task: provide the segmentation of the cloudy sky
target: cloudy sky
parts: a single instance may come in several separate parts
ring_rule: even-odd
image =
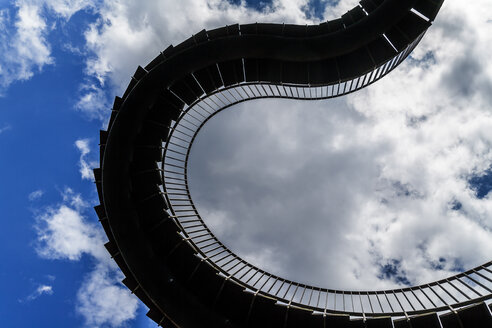
[[[193,148],[190,166],[191,191],[199,210],[216,234],[233,250],[250,261],[284,277],[333,288],[382,288],[427,282],[488,261],[492,252],[492,137],[492,1],[484,0],[469,2],[446,0],[439,16],[419,46],[401,66],[375,85],[348,97],[327,101],[305,102],[271,100],[251,101],[232,108],[213,118],[201,132]],[[170,44],[177,44],[202,28],[212,28],[232,23],[264,22],[315,23],[336,17],[353,7],[358,1],[298,0],[248,1],[206,0],[154,1],[108,0],[0,0],[0,210],[3,226],[0,232],[0,316],[7,327],[28,327],[34,322],[41,327],[154,327],[145,316],[146,308],[119,283],[122,277],[102,246],[106,238],[91,207],[98,203],[90,169],[98,165],[98,130],[106,126],[113,97],[121,94],[137,65],[144,65]]]

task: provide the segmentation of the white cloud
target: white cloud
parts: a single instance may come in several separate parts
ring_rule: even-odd
[[[78,194],[67,188],[63,194],[63,203],[46,209],[36,218],[35,228],[37,232],[37,241],[36,250],[41,257],[51,259],[64,259],[77,262],[84,255],[94,259],[94,267],[85,278],[77,293],[75,306],[76,310],[85,320],[86,325],[92,327],[120,327],[129,320],[135,318],[139,302],[127,289],[119,283],[123,277],[116,265],[104,248],[105,237],[101,227],[91,222],[83,215],[88,206],[87,202]],[[33,299],[44,293],[52,293],[51,287],[47,285],[42,285],[32,295]]]
[[[42,197],[44,193],[44,191],[42,190],[35,190],[28,195],[28,199],[31,201],[33,201]]]
[[[36,227],[38,244],[36,249],[39,255],[45,258],[54,259],[58,259],[79,260],[84,253],[92,256],[101,261],[107,260],[107,253],[103,246],[104,242],[104,235],[100,228],[94,224],[87,222],[82,213],[87,206],[80,196],[69,189],[64,192],[64,202],[56,207],[47,208],[45,212],[36,218]]]
[[[80,93],[81,95],[79,99],[75,105],[75,108],[84,114],[91,119],[98,119],[102,121],[107,124],[108,117],[107,116],[110,106],[107,94],[105,90],[97,85],[97,84],[91,83],[82,85]]]
[[[25,301],[32,301],[44,294],[48,295],[52,295],[53,293],[53,291],[52,286],[48,285],[39,285],[35,291],[33,293],[26,297]],[[20,301],[23,302],[23,300]]]
[[[89,8],[94,8],[96,1],[88,0],[38,0],[34,2],[36,2],[44,5],[58,15],[62,17],[67,20],[73,15],[79,11],[83,10],[87,10]]]
[[[98,163],[94,161],[87,161],[86,158],[90,152],[89,139],[80,139],[75,141],[75,145],[80,152],[81,153],[79,163],[79,171],[81,175],[82,179],[93,180],[94,178],[92,168],[97,167]]]
[[[139,304],[137,298],[125,287],[119,283],[123,277],[121,273],[109,269],[108,266],[100,264],[88,275],[79,290],[77,296],[77,304],[76,311],[84,317],[87,325],[93,327],[99,327],[108,325],[112,327],[120,327],[127,321],[134,318]]]
[[[76,147],[77,147],[81,154],[81,156],[86,156],[90,151],[89,144],[89,140],[87,139],[80,139],[75,142]]]
[[[36,292],[39,294],[43,294],[45,293],[47,294],[51,294],[53,293],[52,286],[45,285],[41,285],[37,288]]]
[[[45,66],[53,63],[50,47],[46,39],[46,35],[48,31],[46,21],[41,14],[42,8],[38,5],[34,3],[24,2],[16,2],[17,10],[15,22],[12,23],[10,12],[6,9],[0,10],[0,31],[2,31],[0,38],[0,48],[2,51],[2,56],[0,59],[0,95],[12,82],[26,80],[32,77],[35,71],[39,71]]]
[[[340,17],[348,11],[352,9],[359,4],[360,0],[346,0],[344,1],[340,1],[336,2],[336,4],[332,6],[326,6],[324,14],[324,16],[327,20],[339,18]]]
[[[68,187],[67,186],[62,194],[62,198],[64,203],[68,204],[80,212],[90,207],[89,203],[84,200],[81,195],[74,192],[71,188]]]
[[[41,72],[45,66],[54,64],[54,59],[51,52],[51,46],[47,39],[52,27],[56,26],[57,19],[48,20],[48,11],[67,22],[77,11],[94,8],[94,1],[90,0],[16,0],[10,9],[0,9],[0,48],[2,55],[0,59],[0,96],[5,94],[8,87],[14,82],[28,80],[35,74]]]

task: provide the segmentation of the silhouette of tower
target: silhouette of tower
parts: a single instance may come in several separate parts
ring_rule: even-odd
[[[188,187],[187,166],[190,150],[196,135],[209,118],[226,108],[251,99],[264,98],[325,99],[354,92],[375,82],[399,65],[417,45],[436,16],[444,0],[363,0],[340,18],[317,25],[265,24],[237,24],[200,32],[176,46],[171,46],[161,53],[144,68],[138,67],[122,97],[116,97],[107,131],[100,132],[101,168],[94,171],[101,205],[95,207],[109,240],[106,247],[125,275],[123,283],[150,308],[148,316],[164,327],[272,327],[332,328],[359,327],[492,327],[491,316],[484,301],[492,298],[492,262],[448,278],[422,285],[383,291],[346,291],[306,285],[279,277],[252,265],[229,250],[208,228],[193,203]]]

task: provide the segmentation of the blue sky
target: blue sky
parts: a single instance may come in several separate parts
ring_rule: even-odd
[[[304,104],[281,101],[257,102],[241,105],[212,120],[197,141],[191,164],[191,186],[200,210],[208,215],[212,227],[237,253],[272,271],[291,278],[343,288],[360,288],[369,284],[378,288],[429,281],[486,261],[492,252],[491,187],[492,61],[487,53],[491,40],[491,4],[485,0],[469,6],[447,0],[441,15],[407,63],[370,89],[348,98],[327,103],[317,102],[306,112]],[[102,246],[106,239],[91,207],[99,203],[89,168],[98,166],[98,131],[106,125],[113,97],[121,94],[137,65],[144,65],[169,44],[177,44],[194,32],[236,22],[268,21],[300,23],[314,23],[340,15],[355,5],[356,1],[335,2],[298,0],[266,2],[248,2],[212,0],[147,1],[137,5],[131,1],[87,0],[22,0],[0,2],[0,176],[0,210],[4,227],[0,232],[0,316],[4,327],[29,327],[34,321],[38,327],[152,327],[145,315],[146,309],[118,282],[122,278]],[[296,203],[296,208],[282,207],[260,219],[258,212],[266,208],[268,202]],[[261,233],[255,227],[277,226],[281,216],[286,231]],[[300,248],[288,256],[281,252],[286,239]],[[303,190],[300,204],[284,191],[294,189]],[[319,191],[326,198],[310,203],[312,189]],[[325,176],[295,174],[316,169]],[[314,247],[320,251],[307,258],[306,252]],[[298,216],[303,216],[314,230],[309,230]],[[256,140],[254,131],[269,131]],[[291,234],[301,229],[301,241]],[[314,141],[319,142],[310,150],[305,145]],[[330,231],[330,238],[315,231]],[[204,186],[216,185],[212,192]]]

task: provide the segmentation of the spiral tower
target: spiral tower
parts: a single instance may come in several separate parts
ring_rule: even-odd
[[[125,275],[123,283],[149,307],[148,316],[163,327],[269,327],[335,328],[356,327],[469,328],[492,327],[492,319],[486,302],[492,298],[492,261],[451,277],[421,285],[397,289],[356,291],[327,289],[282,278],[257,267],[236,255],[212,233],[193,202],[188,185],[188,160],[193,143],[199,131],[210,118],[224,109],[239,103],[258,98],[327,99],[348,94],[372,84],[398,66],[418,44],[438,13],[443,0],[363,0],[340,18],[317,25],[263,24],[259,23],[227,26],[207,31],[203,30],[176,46],[170,46],[144,67],[138,67],[122,97],[116,97],[107,131],[100,131],[100,168],[94,170],[100,204],[95,208],[109,240],[105,246]]]

